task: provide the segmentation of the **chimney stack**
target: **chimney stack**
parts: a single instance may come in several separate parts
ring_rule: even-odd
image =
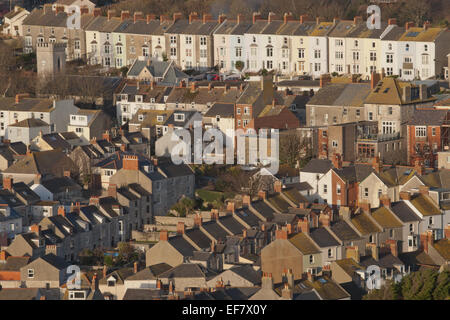
[[[194,218],[194,225],[198,227],[200,227],[202,224],[202,218],[200,214],[198,213],[197,213]]]
[[[182,14],[179,12],[175,13],[173,15],[173,22],[177,22],[176,21],[181,19],[182,18]]]
[[[3,177],[3,189],[7,190],[12,191],[13,182],[13,178],[9,177]]]
[[[406,22],[405,26],[405,30],[407,31],[411,28],[415,26],[415,23],[413,22]]]
[[[212,21],[212,15],[210,14],[203,14],[203,23],[204,25],[207,21],[208,22]]]
[[[422,161],[418,159],[416,159],[415,162],[414,169],[419,175],[423,175],[425,170],[424,169]]]
[[[282,191],[282,182],[280,180],[276,180],[274,183],[274,192],[279,193],[283,192]]]
[[[276,17],[276,14],[273,12],[269,12],[268,17],[268,22],[270,23],[274,21]]]
[[[361,16],[355,16],[354,19],[353,24],[354,22],[354,26],[355,25],[362,23],[362,21],[363,21]]]
[[[306,22],[307,20],[308,22],[308,15],[301,15],[300,18],[300,24],[302,24]]]
[[[253,15],[253,24],[255,24],[257,20],[261,20],[261,14],[258,12],[254,12]]]
[[[251,199],[250,195],[243,195],[242,201],[244,206],[245,205],[249,206],[251,201]]]
[[[237,24],[239,24],[243,22],[244,21],[243,16],[242,14],[238,14],[237,17]]]
[[[280,239],[287,240],[288,236],[288,234],[287,230],[279,229],[277,229],[275,233],[275,237],[276,239]]]
[[[115,10],[108,10],[107,13],[107,17],[108,21],[112,19],[113,16],[114,18],[115,14]],[[122,11],[122,16],[124,12],[125,11]]]
[[[138,262],[136,262],[138,261],[134,262],[133,266],[134,268],[134,273],[135,275],[138,271]]]
[[[379,156],[375,156],[372,161],[372,168],[378,173],[380,173],[382,170],[382,164],[380,159]]]
[[[432,24],[428,21],[426,21],[425,23],[424,21],[423,28],[425,30],[427,30],[431,25]]]
[[[168,241],[168,231],[166,230],[160,230],[160,241]]]
[[[409,200],[407,201],[411,200],[411,195],[410,193],[405,191],[401,191],[399,194],[401,200]]]
[[[198,20],[198,16],[197,12],[191,12],[189,15],[189,23],[190,25],[193,21]]]
[[[227,204],[227,211],[231,211],[233,214],[235,211],[235,203],[233,201],[229,201]]]
[[[342,155],[334,153],[336,154],[333,155],[333,161],[332,159],[333,166],[337,169],[342,169],[342,161],[341,156]]]
[[[146,17],[146,21],[148,25],[150,22],[151,21],[156,20],[156,15],[154,14],[147,14]]]
[[[309,222],[307,217],[305,217],[303,218],[298,220],[298,227],[301,233],[309,234]]]
[[[397,19],[395,18],[392,18],[388,19],[388,25],[397,25]]]
[[[184,222],[178,222],[177,227],[177,234],[180,235],[184,234],[185,230],[185,226]]]
[[[267,198],[267,194],[266,191],[261,190],[258,192],[258,196],[261,200],[265,200]]]
[[[101,16],[101,8],[94,8],[93,14],[95,18],[96,17]]]
[[[420,194],[428,196],[429,194],[429,192],[430,188],[428,186],[422,185],[420,187],[419,185],[419,190]]]
[[[134,12],[133,19],[134,17],[134,23],[135,23],[139,20],[143,20],[144,18],[143,13],[138,11],[139,12]]]
[[[331,76],[328,74],[324,74],[320,75],[320,88],[322,88],[326,85],[331,82]]]
[[[371,75],[371,89],[374,89],[376,87],[380,80],[380,74],[376,73],[377,72],[372,72]]]
[[[226,19],[226,15],[222,14],[221,13],[218,17],[218,22],[219,24],[223,23]]]
[[[116,199],[117,197],[117,186],[116,184],[112,184],[110,183],[108,187],[108,196]]]

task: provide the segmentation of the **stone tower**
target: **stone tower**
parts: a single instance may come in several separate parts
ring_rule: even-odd
[[[65,51],[66,45],[63,43],[38,43],[36,52],[37,64],[37,72],[39,77],[52,77],[59,73],[65,73],[65,66],[66,56]]]

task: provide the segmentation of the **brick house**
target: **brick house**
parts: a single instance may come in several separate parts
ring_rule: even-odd
[[[437,167],[437,152],[442,151],[444,146],[448,145],[450,134],[449,128],[450,126],[450,114],[447,110],[425,109],[418,109],[414,114],[412,118],[407,125],[407,163],[414,166],[416,160],[422,161],[426,167]]]

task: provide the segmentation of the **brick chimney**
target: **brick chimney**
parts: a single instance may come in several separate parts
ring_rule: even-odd
[[[392,239],[388,239],[387,241],[386,239],[386,244],[389,248],[392,255],[398,257],[398,244],[396,240]]]
[[[243,195],[242,199],[243,205],[247,205],[248,206],[250,205],[251,199],[250,195]]]
[[[388,25],[397,25],[397,19],[395,18],[392,18],[388,19]]]
[[[424,169],[423,162],[421,160],[417,159],[416,158],[414,165],[414,169],[419,175],[423,175],[425,170]]]
[[[243,16],[242,14],[237,14],[237,19],[236,17],[237,23],[238,24],[239,24],[243,22],[244,21]]]
[[[371,89],[374,89],[377,85],[380,80],[380,74],[376,73],[377,72],[372,72],[371,75]]]
[[[185,230],[185,226],[184,222],[178,222],[177,227],[177,234],[180,235],[184,234]]]
[[[267,194],[266,191],[261,190],[258,192],[258,196],[261,200],[265,200],[267,198]]]
[[[281,193],[282,191],[282,182],[280,180],[276,180],[274,183],[274,191],[277,193]]]
[[[320,226],[325,227],[329,227],[330,225],[330,218],[328,214],[321,213],[319,216],[319,222]]]
[[[411,200],[411,195],[410,193],[405,191],[401,191],[399,194],[401,200]]]
[[[147,14],[146,17],[146,23],[149,24],[150,22],[151,21],[156,20],[156,15],[154,14]]]
[[[361,201],[359,205],[359,206],[363,212],[370,213],[370,209],[371,207],[369,202],[367,201]]]
[[[160,230],[160,241],[168,241],[168,231],[166,230]]]
[[[275,21],[276,17],[276,14],[273,12],[269,12],[268,15],[268,21],[269,23]]]
[[[138,11],[136,12],[134,12],[133,19],[134,23],[135,23],[139,20],[143,20],[144,18],[144,16],[142,12]]]
[[[300,24],[302,24],[306,22],[307,20],[308,22],[308,15],[301,15],[300,18]]]
[[[134,262],[133,267],[134,274],[136,274],[138,271],[138,262],[136,262],[138,261]]]
[[[65,177],[71,178],[71,171],[69,170],[64,170],[63,175]]]
[[[380,197],[380,203],[385,207],[390,208],[391,204],[391,200],[389,196],[386,194],[382,194]]]
[[[16,94],[15,99],[15,103],[17,104],[21,102],[23,100],[21,99],[28,98],[29,96],[29,94],[27,93],[22,93],[20,94]]]
[[[7,252],[5,250],[1,250],[3,251],[0,251],[0,261],[6,261],[8,256]]]
[[[52,12],[52,4],[44,4],[43,9],[44,14],[48,14],[48,13]]]
[[[424,22],[423,26],[423,30],[427,30],[431,25],[430,21],[425,21],[427,22]]]
[[[39,235],[41,231],[41,226],[36,224],[34,224],[30,226],[30,231],[35,234],[39,236]]]
[[[407,31],[411,28],[415,26],[415,23],[413,22],[406,22],[405,25],[405,30]]]
[[[304,233],[309,234],[309,222],[307,217],[305,217],[303,218],[298,220],[298,227],[300,231],[300,232]]]
[[[61,216],[65,217],[66,215],[64,206],[59,206],[57,211],[57,215],[60,216]]]
[[[12,190],[13,182],[13,178],[9,177],[3,177],[3,189],[11,191]]]
[[[235,211],[235,203],[233,201],[229,201],[227,204],[227,211],[230,211],[234,213]]]
[[[136,171],[139,169],[138,162],[138,156],[130,155],[124,155],[122,160],[123,164],[123,169],[128,170],[132,170]]]
[[[427,230],[427,231],[421,234],[420,237],[420,245],[422,249],[423,247],[424,252],[428,254],[429,252],[429,247],[431,247],[432,246],[434,241],[433,236],[433,231],[431,230]]]
[[[445,239],[446,239],[450,240],[450,224],[447,224],[447,225],[444,230],[444,235]]]
[[[107,17],[108,21],[112,19],[115,15],[116,14],[115,10],[108,10],[107,13]],[[125,11],[122,11],[122,17],[124,12]]]
[[[342,155],[334,153],[336,154],[333,155],[332,162],[333,166],[337,169],[342,169],[342,161],[341,156]]]
[[[287,240],[288,236],[288,234],[287,230],[279,229],[276,230],[275,238],[278,239],[282,239]]]
[[[382,170],[382,164],[380,158],[377,156],[375,156],[372,161],[372,168],[378,173],[380,173]]]
[[[108,196],[115,198],[117,198],[117,186],[116,184],[112,184],[110,183],[108,187]]]
[[[261,14],[258,12],[254,12],[253,15],[253,24],[255,24],[257,20],[261,20]]]
[[[182,17],[182,13],[178,12],[176,13],[174,13],[172,17],[173,22],[177,22],[176,21],[181,19]]]
[[[287,13],[284,13],[283,20],[285,25],[288,21],[293,21],[294,19],[294,18],[291,12]]]
[[[331,82],[331,76],[328,74],[322,74],[320,77],[320,88],[322,88],[326,85]]]
[[[194,218],[194,225],[198,227],[200,227],[202,224],[202,219],[201,215],[197,213]]]
[[[101,16],[101,8],[94,8],[93,14],[95,18],[96,17]]]
[[[218,220],[219,218],[219,213],[218,209],[211,209],[210,216],[211,216],[211,220]]]
[[[203,24],[206,24],[204,23],[209,22],[213,20],[212,17],[212,15],[210,14],[205,14],[207,13],[203,14]]]
[[[196,84],[197,83],[193,82],[191,84],[191,93],[194,93],[196,90]]]
[[[189,23],[190,25],[193,21],[198,20],[198,16],[197,12],[191,12],[189,15]]]
[[[292,300],[293,298],[293,292],[292,288],[290,288],[288,283],[284,283],[284,287],[283,287],[281,295],[283,299]]]
[[[105,265],[104,264],[102,272],[103,276],[103,278],[106,278],[107,272],[107,266]]]
[[[218,22],[219,24],[223,23],[226,19],[226,15],[222,14],[221,13],[218,17]]]
[[[89,8],[85,6],[83,7],[81,7],[80,10],[81,15],[84,15],[89,14]]]

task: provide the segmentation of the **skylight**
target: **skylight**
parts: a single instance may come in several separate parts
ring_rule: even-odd
[[[410,32],[405,36],[410,37],[415,37],[420,33],[418,32]]]

